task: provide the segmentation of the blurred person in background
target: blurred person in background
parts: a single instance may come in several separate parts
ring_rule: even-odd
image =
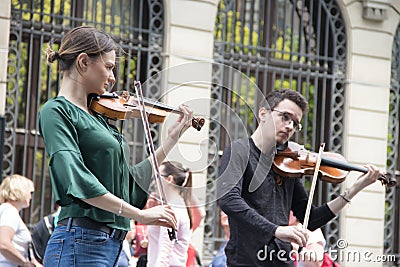
[[[321,267],[322,265],[325,251],[324,250],[326,241],[320,228],[319,228],[314,231],[307,230],[308,234],[308,239],[305,247],[299,252],[299,247],[297,243],[292,243],[292,248],[295,253],[292,254],[297,257],[295,261],[295,266],[300,267]],[[294,216],[292,211],[290,211],[289,226],[296,226],[300,228],[303,226],[295,216]]]
[[[220,246],[217,252],[212,261],[209,265],[208,267],[225,267],[226,265],[226,259],[225,248],[230,236],[230,231],[229,226],[228,217],[221,209],[220,214],[220,223],[222,227],[224,230],[224,239],[225,239]]]
[[[20,216],[20,212],[21,210],[30,206],[31,196],[34,191],[34,185],[31,180],[23,176],[15,174],[4,178],[0,186],[0,267],[14,267],[21,266],[25,267],[34,266],[41,266],[31,254],[30,255],[29,245],[32,240],[30,232]]]
[[[149,242],[148,251],[148,267],[160,267],[164,266],[185,267],[188,255],[188,249],[192,231],[191,197],[192,175],[189,169],[184,168],[181,163],[172,161],[162,162],[160,167],[160,171],[168,203],[172,208],[175,214],[177,221],[177,228],[176,239],[172,243],[168,235],[167,229],[159,226],[148,226],[148,238]]]
[[[117,267],[132,267],[134,266],[133,257],[134,254],[133,243],[136,233],[136,227],[135,223],[132,219],[131,222],[131,229],[127,234],[123,242],[122,247],[121,253],[118,260]]]

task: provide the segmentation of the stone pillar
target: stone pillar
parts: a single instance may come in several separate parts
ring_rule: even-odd
[[[386,167],[386,161],[388,130],[389,89],[390,83],[393,36],[399,22],[399,16],[388,1],[380,1],[380,5],[376,5],[377,1],[364,0],[358,1],[350,1],[342,0],[341,7],[347,21],[348,53],[348,62],[346,96],[346,110],[344,142],[345,156],[349,162],[362,165],[369,163],[373,164],[383,169]],[[382,262],[374,262],[375,258],[383,253],[385,197],[384,188],[379,182],[365,189],[353,199],[351,205],[345,208],[341,213],[341,238],[349,245],[338,253],[342,266],[382,266]],[[352,172],[345,182],[344,188],[351,185],[360,174]],[[365,256],[369,255],[371,262]]]
[[[218,0],[193,1],[189,0],[172,0],[166,1],[165,12],[165,59],[164,65],[167,69],[162,73],[165,86],[165,100],[167,104],[175,107],[183,103],[191,107],[196,116],[209,118],[209,105],[211,86],[214,34],[214,29]],[[206,118],[206,124],[199,133],[194,128],[187,130],[174,150],[169,154],[169,159],[181,161],[187,166],[194,170],[193,176],[194,192],[200,202],[204,204],[206,185],[206,181],[208,157],[208,124]],[[193,234],[192,242],[198,252],[202,254],[203,234],[203,228],[202,224]],[[176,120],[167,118],[164,129]],[[166,136],[166,130],[163,130],[162,136]]]
[[[0,3],[0,27],[3,32],[0,36],[0,116],[3,116],[5,112],[7,77],[8,54],[9,40],[10,21],[11,15],[11,0],[2,0]]]

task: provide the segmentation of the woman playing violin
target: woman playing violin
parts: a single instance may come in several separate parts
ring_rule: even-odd
[[[308,236],[305,231],[295,226],[288,226],[290,209],[298,219],[303,222],[308,199],[307,193],[300,179],[296,179],[280,176],[271,169],[271,152],[274,153],[274,148],[284,145],[296,131],[300,130],[303,113],[307,111],[308,105],[303,96],[294,90],[277,90],[269,94],[266,98],[268,105],[261,107],[258,112],[259,124],[257,128],[250,138],[235,141],[226,148],[222,157],[218,191],[220,208],[228,215],[230,227],[230,239],[225,249],[228,266],[293,266],[293,262],[290,257],[291,242],[295,243],[302,247],[306,245]],[[362,175],[342,194],[335,199],[319,207],[312,206],[308,225],[308,229],[312,231],[324,225],[338,214],[358,192],[376,181],[383,173],[373,165],[367,165],[368,172]]]
[[[130,219],[146,224],[166,226],[176,229],[176,218],[170,206],[159,206],[141,211],[147,200],[147,191],[152,175],[152,161],[146,159],[134,166],[128,166],[129,152],[126,141],[116,127],[110,125],[104,117],[90,110],[87,106],[88,95],[93,93],[101,95],[115,80],[113,72],[116,62],[116,56],[120,48],[109,35],[92,27],[82,26],[70,30],[64,37],[57,52],[48,47],[47,54],[48,64],[58,60],[60,70],[63,75],[60,91],[56,97],[47,101],[40,113],[40,130],[49,158],[49,170],[55,199],[61,207],[58,224],[49,241],[44,260],[44,266],[114,266],[117,262],[126,233],[130,228]],[[168,153],[178,141],[180,134],[190,127],[192,111],[183,105],[180,109],[182,114],[173,127],[169,130],[169,134],[162,147],[155,151],[157,161],[162,162]]]

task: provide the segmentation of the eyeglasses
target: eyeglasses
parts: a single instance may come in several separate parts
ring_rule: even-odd
[[[288,125],[293,122],[293,130],[297,132],[302,130],[302,124],[293,118],[291,114],[287,112],[280,111],[275,109],[272,109],[272,111],[274,111],[278,112],[280,117],[281,117],[282,121],[285,125]]]

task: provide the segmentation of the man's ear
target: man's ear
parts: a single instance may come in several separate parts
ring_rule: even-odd
[[[270,113],[270,110],[265,107],[261,107],[258,112],[259,119],[261,120],[265,120],[267,114]]]

